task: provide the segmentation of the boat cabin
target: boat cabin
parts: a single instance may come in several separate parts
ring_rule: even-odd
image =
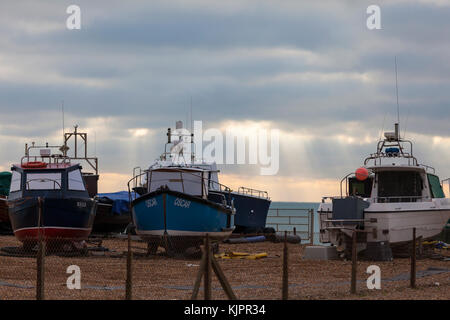
[[[87,198],[89,197],[81,172],[82,167],[78,164],[73,165],[69,163],[56,163],[34,162],[24,163],[19,165],[15,165],[11,168],[12,174],[9,199],[13,200],[24,197],[48,197],[57,198],[76,197]]]
[[[384,167],[375,167],[369,168],[372,172],[371,176],[367,179],[363,181],[358,181],[355,176],[348,179],[348,194],[352,196],[357,196],[368,199],[370,201],[378,203],[417,202],[423,202],[438,198],[445,198],[445,196],[439,177],[433,173],[428,172],[424,167],[397,167],[393,166],[389,167]]]
[[[438,198],[446,198],[438,176],[435,173],[435,168],[420,164],[413,154],[413,145],[411,141],[405,140],[400,138],[399,124],[395,124],[395,132],[385,132],[385,139],[378,142],[377,151],[365,159],[364,166],[369,170],[370,174],[368,178],[363,181],[358,180],[355,176],[348,179],[348,195],[366,198],[371,202],[378,203],[421,202],[428,202]]]
[[[178,167],[171,168],[169,167],[164,168],[154,169],[147,171],[147,192],[153,192],[162,187],[167,187],[171,190],[180,192],[194,196],[197,196],[203,198],[207,198],[208,192],[208,171],[185,167],[186,168]]]

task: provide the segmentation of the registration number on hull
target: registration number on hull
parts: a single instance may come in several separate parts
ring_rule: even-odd
[[[153,207],[157,205],[157,202],[155,198],[151,198],[153,199],[146,200],[145,203],[146,207],[149,208]]]
[[[176,198],[174,202],[174,205],[182,208],[189,208],[191,203],[191,201],[185,200],[180,198]]]

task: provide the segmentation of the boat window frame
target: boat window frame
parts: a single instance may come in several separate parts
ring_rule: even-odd
[[[12,170],[11,182],[10,187],[10,193],[14,192],[18,192],[22,191],[23,188],[22,183],[23,173],[17,170]],[[18,182],[19,180],[18,186],[19,184],[19,189],[15,190],[12,190],[13,184],[14,179],[13,181],[14,174],[19,174],[20,178],[19,176]]]
[[[28,192],[51,191],[59,192],[64,191],[63,185],[64,181],[64,171],[63,171],[57,170],[59,171],[37,171],[39,172],[28,171],[30,172],[24,171],[25,176],[25,180],[24,185],[25,189],[24,190]],[[58,174],[60,175],[60,179],[59,183],[55,180],[51,179],[47,179],[45,180],[53,181],[59,184],[59,188],[49,189],[30,189],[27,185],[30,180],[28,180],[28,175],[30,174]]]
[[[384,170],[376,172],[376,202],[381,203],[389,203],[420,202],[424,199],[430,198],[426,195],[424,196],[423,192],[426,188],[426,182],[427,182],[424,178],[423,173],[415,170]],[[420,195],[392,196],[380,196],[380,188],[384,183],[380,183],[380,176],[387,172],[394,173],[406,172],[412,174],[414,173],[418,179],[418,182],[420,182],[420,187],[421,193]],[[420,190],[415,190],[418,191]]]
[[[67,172],[66,176],[67,178],[67,189],[68,191],[81,192],[86,192],[87,190],[86,184],[85,182],[80,168],[76,168],[76,169],[68,171]],[[82,184],[83,184],[84,189],[83,190],[79,189],[71,189],[70,186],[70,176],[69,178],[70,173],[74,172],[77,171],[78,171],[80,175]]]

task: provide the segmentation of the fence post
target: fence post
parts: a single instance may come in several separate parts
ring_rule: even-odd
[[[211,254],[210,241],[209,234],[206,234],[205,243],[205,260],[204,281],[204,299],[207,300],[211,300]]]
[[[125,299],[127,300],[131,300],[132,298],[132,262],[133,256],[131,248],[131,234],[129,230],[128,232],[128,244],[127,259],[126,288],[126,294]]]
[[[352,242],[352,261],[351,280],[351,294],[356,294],[357,271],[357,231],[355,230],[353,231]]]
[[[416,229],[414,226],[413,231],[412,247],[411,258],[411,267],[410,284],[411,288],[416,288]]]
[[[310,209],[311,224],[310,225],[310,245],[313,245],[314,243],[314,209]]]
[[[46,248],[45,243],[43,240],[41,227],[42,225],[42,200],[39,196],[38,201],[38,246],[37,261],[36,294],[36,300],[45,300],[45,285],[44,287],[45,281],[45,254]]]
[[[288,255],[287,236],[287,231],[285,231],[284,243],[283,254],[283,264],[282,283],[282,300],[288,300]]]

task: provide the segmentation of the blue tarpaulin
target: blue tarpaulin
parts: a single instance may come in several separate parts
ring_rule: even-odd
[[[102,193],[98,194],[99,200],[102,203],[107,203],[112,205],[112,211],[111,209],[112,214],[121,215],[125,214],[129,214],[129,195],[128,191],[119,191],[121,192],[109,193]],[[132,200],[140,196],[135,193],[136,192],[132,192]]]

